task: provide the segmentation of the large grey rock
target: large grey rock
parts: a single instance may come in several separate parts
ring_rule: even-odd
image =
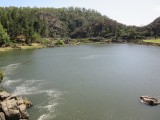
[[[10,117],[19,118],[20,117],[20,113],[18,108],[17,105],[17,101],[14,99],[10,99],[12,100],[6,100],[2,102],[1,101],[2,110],[5,114],[7,118],[12,118]]]
[[[16,95],[13,94],[11,95],[5,99],[9,100],[12,99],[18,100],[17,99]]]
[[[2,110],[5,114],[5,115],[9,115],[9,113],[6,101],[2,101],[0,104],[1,104]]]
[[[27,112],[26,111],[26,105],[22,104],[18,106],[19,109],[21,113]]]
[[[1,92],[0,93],[0,100],[3,100],[9,97],[10,96],[12,95],[10,94],[5,91]]]
[[[0,120],[28,120],[29,114],[27,112],[27,108],[31,107],[32,105],[32,104],[27,98],[17,97],[14,95],[12,95],[6,92],[0,92],[0,105],[2,112],[2,114],[0,111]]]
[[[0,112],[0,120],[6,120],[5,117],[4,113],[2,112]]]
[[[8,109],[16,109],[17,107],[17,101],[15,99],[11,99],[9,100],[5,100],[7,105]]]
[[[25,104],[22,104],[18,106],[19,108],[19,110],[21,114],[20,118],[26,119],[30,116],[29,115],[26,110],[27,108]]]
[[[24,104],[24,99],[22,97],[18,97],[17,100],[17,104],[19,105]]]
[[[159,105],[160,104],[160,100],[157,99],[153,97],[147,96],[141,96],[140,98],[142,103],[144,103],[152,106]]]
[[[9,109],[9,116],[5,116],[10,119],[19,120],[21,115],[19,110],[15,109]]]

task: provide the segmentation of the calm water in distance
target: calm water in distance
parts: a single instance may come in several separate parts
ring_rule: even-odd
[[[0,69],[2,69],[6,72],[6,76],[1,86],[8,91],[15,94],[24,96],[30,99],[34,105],[29,111],[30,116],[30,120],[160,120],[160,106],[155,106],[153,107],[145,105],[141,103],[139,97],[143,95],[149,95],[160,99],[160,47],[122,44],[111,44],[107,45],[99,44],[97,45],[85,45],[66,47],[50,48],[31,50],[14,51],[0,54]]]

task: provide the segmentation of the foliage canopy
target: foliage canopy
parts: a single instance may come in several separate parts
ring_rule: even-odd
[[[18,7],[0,7],[0,45],[5,44],[9,42],[9,37],[13,42],[13,40],[17,42],[17,36],[23,36],[23,40],[27,43],[34,42],[39,42],[40,38],[80,38],[103,37],[103,38],[112,39],[116,42],[120,40],[128,42],[133,42],[138,39],[143,39],[149,37],[160,37],[160,17],[158,18],[150,24],[146,26],[141,27],[131,26],[127,26],[100,14],[100,13],[94,10],[82,8],[73,7],[65,8],[38,8],[22,7],[16,8]]]

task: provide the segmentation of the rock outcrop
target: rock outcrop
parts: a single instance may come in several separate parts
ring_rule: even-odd
[[[152,97],[146,96],[141,96],[140,98],[142,103],[144,103],[152,106],[159,105],[160,104],[160,100],[157,99]]]
[[[12,95],[4,91],[2,92],[0,92],[0,120],[23,120],[21,119],[26,120],[28,120],[29,116],[29,114],[27,112],[27,108],[31,107],[32,105],[32,103],[28,100],[26,98],[18,97],[14,95]]]

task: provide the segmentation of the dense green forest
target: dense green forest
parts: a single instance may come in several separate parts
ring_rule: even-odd
[[[64,39],[71,38],[101,38],[110,39],[115,42],[121,41],[124,42],[135,42],[142,39],[149,38],[156,38],[160,37],[160,17],[148,25],[141,27],[131,26],[127,26],[100,14],[100,13],[92,9],[78,8],[71,7],[67,8],[42,8],[18,7],[20,8],[14,7],[0,7],[0,46],[5,45],[9,45],[9,43],[24,42],[28,44],[34,42],[40,42],[41,38],[48,38],[53,41],[56,38],[66,38]]]

